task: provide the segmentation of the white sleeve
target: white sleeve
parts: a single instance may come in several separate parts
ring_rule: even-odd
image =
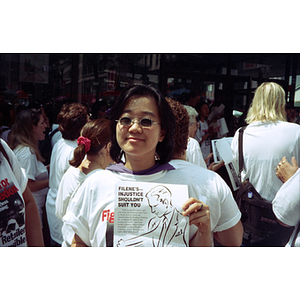
[[[81,239],[87,246],[91,246],[90,242],[89,227],[88,223],[89,215],[89,206],[90,198],[92,195],[92,191],[87,188],[84,182],[81,187],[77,192],[75,196],[69,205],[67,209],[66,213],[63,217],[63,222],[72,228],[72,229]]]
[[[66,172],[63,176],[58,189],[56,198],[55,205],[56,210],[55,211],[55,215],[60,219],[62,219],[66,212],[67,207],[69,203],[69,200],[71,195],[68,193],[66,193],[66,191],[65,187],[67,182],[66,177],[68,173]],[[67,188],[67,191],[69,191],[69,188]]]
[[[21,167],[24,169],[25,169],[28,179],[35,180],[36,175],[37,171],[37,159],[34,153],[32,153],[29,147],[22,147],[22,148],[18,150],[15,152],[18,159]]]
[[[200,146],[193,149],[193,150],[189,152],[189,156],[187,160],[188,161],[206,169],[207,169],[206,163],[205,163]]]
[[[300,219],[300,168],[288,181],[283,184],[277,193],[272,203],[272,206],[274,213],[279,220],[285,224],[291,226],[295,226],[299,223]]]
[[[28,180],[23,170],[22,169],[16,156],[14,153],[6,143],[6,142],[1,139],[1,143],[7,154],[9,158],[11,166],[12,166],[12,170],[17,181],[20,187],[20,188],[21,193],[22,195],[25,190],[26,189]]]
[[[220,176],[218,176],[218,180],[216,180],[217,190],[218,188],[218,193],[220,201],[221,209],[221,215],[218,223],[215,229],[214,228],[214,232],[223,231],[229,229],[234,226],[238,223],[241,217],[241,213],[234,198],[230,189],[228,186]]]

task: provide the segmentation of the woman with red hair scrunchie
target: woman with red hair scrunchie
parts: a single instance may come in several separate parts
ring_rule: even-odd
[[[81,136],[80,136],[77,141],[78,146],[83,145],[84,145],[85,149],[85,152],[88,152],[89,151],[91,146],[91,142],[88,138]]]
[[[97,169],[104,169],[113,162],[109,152],[110,150],[110,122],[106,119],[97,119],[87,123],[83,128],[81,132],[81,136],[76,140],[78,145],[74,150],[74,157],[69,161],[71,166],[64,175],[61,181],[58,191],[56,202],[56,215],[62,220],[67,210],[68,206],[80,185],[85,179],[89,173]],[[70,246],[74,235],[73,230],[65,224],[62,227],[63,240],[64,239],[62,246]]]

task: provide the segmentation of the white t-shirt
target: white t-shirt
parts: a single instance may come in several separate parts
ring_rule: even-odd
[[[62,134],[59,130],[55,133],[54,133],[51,139],[51,147],[53,148],[57,141],[61,139],[62,138]],[[53,124],[52,127],[52,131],[56,130],[59,126],[59,124]]]
[[[48,220],[51,238],[57,243],[62,244],[63,240],[61,231],[63,223],[55,214],[56,208],[56,202],[57,192],[61,181],[64,174],[70,166],[69,162],[73,157],[73,152],[77,145],[77,140],[72,141],[66,140],[62,138],[55,144],[52,153],[50,161],[49,191],[48,191],[46,203],[47,218]]]
[[[56,215],[61,221],[65,214],[68,206],[74,195],[81,184],[85,180],[87,175],[77,168],[70,166],[69,168],[63,176],[57,193],[56,204]],[[73,230],[64,223],[62,227],[62,231],[63,241],[62,246],[69,246],[71,245],[74,234]]]
[[[207,168],[206,164],[203,158],[202,152],[198,141],[196,139],[189,137],[186,153],[186,160],[199,166],[205,168]]]
[[[0,247],[19,246],[17,247],[27,246],[25,226],[25,203],[22,195],[26,188],[27,184],[27,178],[23,169],[23,172],[18,161],[18,160],[13,152],[5,142],[1,139],[1,143],[7,154],[12,167],[12,169],[9,164],[1,152],[0,153]]]
[[[275,198],[272,203],[272,206],[274,213],[279,220],[285,224],[291,226],[296,226],[287,245],[288,247],[292,245],[291,244],[295,235],[297,229],[300,224],[300,168],[289,180],[284,183],[277,193]],[[295,246],[300,247],[300,234],[299,232],[296,241]]]
[[[245,129],[243,137],[243,146],[244,170],[241,175],[242,180],[249,178],[249,180],[262,197],[271,202],[282,185],[282,183],[275,174],[275,168],[284,155],[289,162],[294,155],[297,161],[300,161],[300,126],[296,124],[280,121],[276,123],[272,122],[263,123],[261,122],[253,122]],[[235,134],[231,145],[233,156],[238,158],[238,130]]]
[[[44,180],[48,180],[49,177],[47,168],[42,162],[37,160],[35,153],[31,151],[30,147],[25,147],[21,145],[14,149],[14,152],[17,157],[21,167],[25,170],[27,178],[36,181]],[[46,196],[48,192],[48,188],[45,188],[38,191],[32,192],[36,202],[40,216],[41,224],[43,224],[42,218],[43,214],[43,210],[46,200]]]
[[[119,180],[147,182],[167,183],[174,184],[188,184],[189,197],[193,196],[203,202],[209,204],[213,231],[222,231],[230,228],[236,224],[240,218],[240,213],[234,201],[228,206],[224,205],[224,211],[222,207],[224,203],[234,200],[228,187],[220,178],[216,183],[210,180],[219,176],[213,172],[205,182],[202,189],[198,186],[200,182],[197,180],[191,181],[190,176],[187,176],[188,169],[183,172],[181,170],[161,171],[151,175],[135,175],[124,173],[117,173],[106,170],[104,171],[97,171],[86,179],[78,190],[75,196],[69,206],[66,214],[63,219],[83,241],[87,246],[113,246],[114,200],[116,198],[115,187]],[[178,164],[182,163],[195,168],[195,173],[201,170],[207,170],[185,161],[180,161]],[[190,239],[195,235],[197,228],[195,225],[190,225]],[[176,164],[177,160],[170,162]],[[182,203],[187,200],[182,198]],[[207,194],[200,192],[207,191]],[[209,186],[204,187],[205,183]]]
[[[65,214],[71,198],[73,193],[78,187],[85,179],[87,174],[83,173],[80,169],[70,166],[62,178],[58,189],[56,200],[56,216],[61,219],[62,219]]]
[[[130,181],[166,183],[179,184],[185,184],[189,181],[182,175],[180,171],[175,170],[167,171],[162,171],[149,175],[134,175],[126,173],[118,173],[106,170],[96,170],[94,173],[87,177],[77,192],[69,206],[66,214],[63,219],[83,241],[87,246],[98,247],[113,246],[114,205],[114,199],[117,198],[115,189],[117,182],[121,180]],[[195,225],[191,225],[189,231],[190,239],[196,234],[197,228]],[[205,201],[204,196],[199,200]],[[187,200],[182,198],[182,203]]]
[[[200,167],[183,160],[176,159],[169,162],[175,168],[183,173],[186,178],[188,178],[190,187],[190,196],[197,198],[205,196],[205,201],[202,201],[209,206],[212,232],[220,232],[229,229],[237,224],[241,217],[241,213],[238,208],[237,204],[233,197],[231,190],[222,178],[215,172]]]

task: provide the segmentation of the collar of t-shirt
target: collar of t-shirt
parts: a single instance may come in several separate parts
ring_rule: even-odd
[[[118,164],[114,164],[106,168],[106,170],[108,170],[122,173],[126,173],[134,175],[149,175],[157,173],[161,171],[168,170],[175,170],[175,168],[171,165],[169,163],[163,164],[156,163],[154,166],[148,169],[136,172],[133,171],[125,167],[126,166],[122,163],[116,163]]]

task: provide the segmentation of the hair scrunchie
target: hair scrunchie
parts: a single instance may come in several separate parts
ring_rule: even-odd
[[[77,141],[78,146],[80,145],[84,145],[85,147],[85,152],[88,152],[90,149],[91,145],[91,141],[89,139],[82,136],[80,136]]]

